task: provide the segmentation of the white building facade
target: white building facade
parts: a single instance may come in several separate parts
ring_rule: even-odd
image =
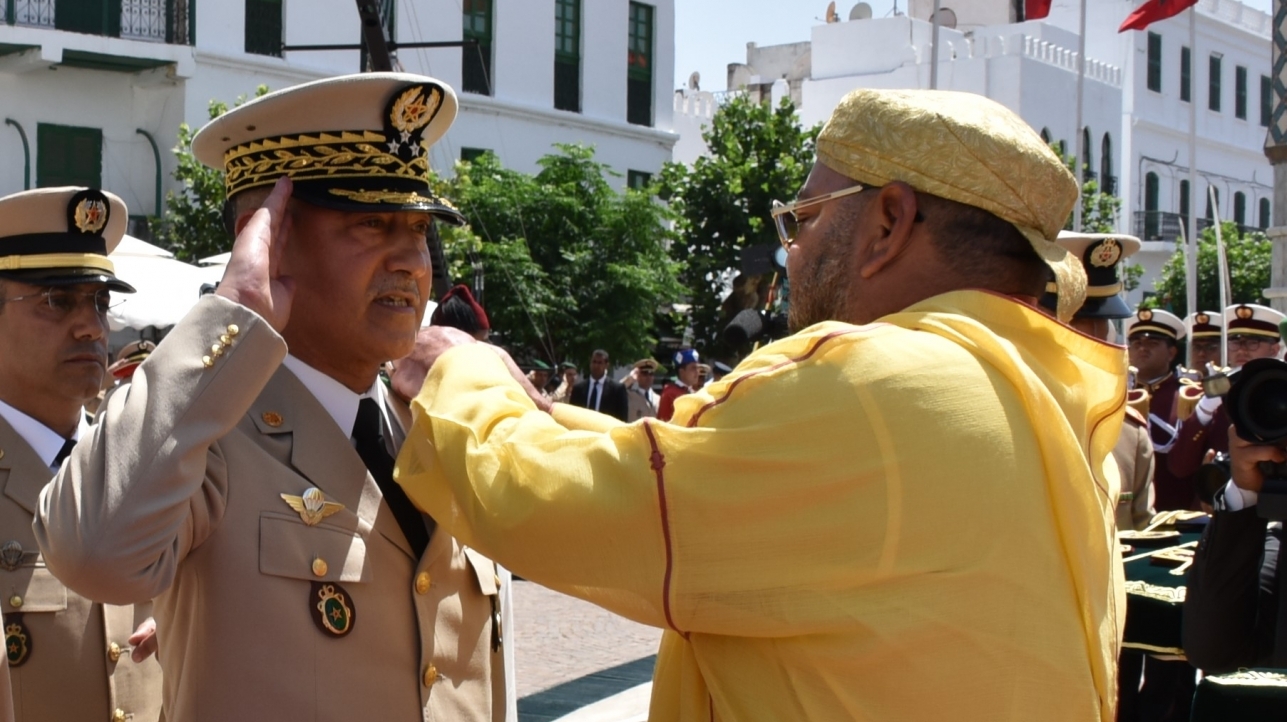
[[[1190,212],[1180,199],[1188,186],[1189,104],[1196,103],[1197,137],[1195,202],[1200,227],[1214,214],[1252,228],[1268,228],[1273,174],[1262,150],[1268,125],[1270,50],[1270,17],[1232,0],[1200,0],[1197,6],[1197,47],[1188,49],[1188,13],[1156,23],[1144,32],[1117,33],[1117,28],[1138,3],[1127,0],[1088,0],[1082,138],[1086,175],[1123,200],[1117,230],[1140,236],[1146,243],[1134,260],[1146,269],[1131,302],[1139,302],[1174,252],[1183,214]],[[1056,3],[1049,19],[1015,23],[1019,5],[1001,0],[945,0],[951,3],[956,27],[940,27],[938,88],[978,93],[994,99],[1020,115],[1050,141],[1060,141],[1072,156],[1077,140],[1076,105],[1079,2]],[[932,46],[931,1],[912,0],[910,16],[858,19],[814,26],[809,42],[762,48],[748,45],[747,62],[730,64],[729,87],[776,99],[788,93],[796,102],[805,125],[825,120],[846,93],[856,88],[929,88]],[[706,104],[683,94],[675,98],[676,125],[686,137],[690,125],[700,125]],[[704,148],[685,139],[676,150],[676,161]],[[1207,213],[1208,187],[1216,188],[1218,199]]]
[[[359,15],[354,0],[6,0],[0,12],[0,196],[34,187],[69,184],[98,185],[123,197],[133,216],[158,216],[164,192],[178,189],[171,176],[177,164],[172,152],[180,123],[200,127],[208,120],[208,101],[252,97],[260,84],[274,90],[317,79],[359,71],[365,50],[294,51],[292,45],[360,45]],[[434,171],[450,175],[456,161],[491,150],[507,168],[532,173],[557,142],[594,145],[597,159],[621,175],[615,185],[642,184],[670,158],[674,142],[670,80],[673,76],[674,0],[385,0],[382,13],[396,43],[478,41],[476,46],[396,50],[396,67],[441,79],[457,90],[461,111],[453,128],[431,151]]]

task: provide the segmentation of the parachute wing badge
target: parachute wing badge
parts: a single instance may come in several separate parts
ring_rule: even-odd
[[[298,513],[305,524],[311,526],[315,525],[324,519],[338,512],[344,508],[343,504],[326,500],[323,492],[315,487],[311,487],[301,496],[286,494],[280,495],[284,502]]]

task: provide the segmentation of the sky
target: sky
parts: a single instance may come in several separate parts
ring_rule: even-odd
[[[690,74],[695,71],[700,73],[702,90],[725,91],[728,63],[746,61],[746,44],[751,41],[763,46],[810,40],[811,27],[823,22],[828,0],[675,0],[676,26],[675,88],[685,87]],[[866,0],[873,7],[873,17],[885,17],[892,13],[894,0]],[[1244,0],[1245,5],[1271,13],[1271,0]],[[844,19],[857,0],[837,0],[837,13]],[[906,12],[908,0],[897,0],[899,11]],[[944,0],[943,5],[950,6],[952,0]]]

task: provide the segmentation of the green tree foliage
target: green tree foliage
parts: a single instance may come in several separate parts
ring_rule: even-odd
[[[680,277],[692,308],[690,321],[696,347],[712,357],[730,358],[744,349],[727,348],[720,337],[722,329],[737,311],[764,303],[771,275],[745,277],[739,273],[742,250],[757,246],[776,247],[779,241],[769,214],[772,199],[791,201],[805,181],[814,160],[816,138],[821,126],[808,129],[801,127],[794,105],[785,97],[777,109],[737,94],[718,109],[703,137],[711,154],[700,158],[690,167],[677,163],[667,163],[660,176],[659,192],[677,214],[675,256],[686,265]]]
[[[1272,244],[1263,233],[1252,231],[1242,234],[1235,223],[1224,222],[1222,228],[1230,279],[1230,290],[1232,303],[1255,303],[1269,305],[1262,292],[1271,284]],[[1156,295],[1150,299],[1150,305],[1164,308],[1182,317],[1188,314],[1184,251],[1177,245],[1177,251],[1165,265],[1155,287]],[[1218,298],[1218,264],[1214,227],[1201,230],[1198,246],[1197,269],[1197,302],[1200,310],[1221,310]]]
[[[486,275],[484,305],[501,341],[520,359],[538,358],[553,362],[569,359],[585,364],[594,348],[604,348],[619,362],[647,356],[656,344],[655,316],[659,305],[678,301],[683,290],[676,278],[681,267],[668,253],[667,211],[647,193],[633,190],[618,194],[607,182],[608,167],[594,160],[593,150],[579,145],[558,145],[558,152],[540,160],[541,171],[535,177],[503,168],[491,153],[457,167],[456,178],[440,183],[445,194],[452,199],[470,222],[464,229],[442,229],[452,278],[472,282],[471,255],[481,260]]]
[[[231,250],[232,239],[224,228],[222,215],[225,193],[222,170],[208,168],[198,161],[192,153],[191,142],[197,131],[184,122],[179,129],[177,146],[172,149],[178,163],[173,177],[184,186],[179,192],[168,191],[165,202],[165,216],[151,219],[151,227],[157,244],[173,252],[178,259],[190,262]],[[227,103],[212,99],[208,106],[209,119],[213,120],[228,111]],[[264,96],[268,91],[267,85],[259,85],[254,97]],[[234,108],[247,101],[244,95],[236,100]]]

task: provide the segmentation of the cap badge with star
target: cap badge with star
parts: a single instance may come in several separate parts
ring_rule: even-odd
[[[119,197],[95,188],[73,187],[55,187],[21,192],[0,198],[0,277],[41,286],[73,285],[83,283],[105,283],[111,290],[128,293],[135,292],[132,286],[116,277],[114,265],[109,256],[123,238],[128,218],[127,208]]]
[[[258,188],[269,188],[283,175],[293,180],[293,197],[314,205],[349,212],[423,211],[456,226],[465,221],[452,204],[434,191],[429,168],[429,148],[445,134],[457,115],[456,93],[444,82],[424,75],[386,72],[343,76],[311,82],[264,95],[211,121],[193,138],[193,153],[204,165],[224,171],[227,198]]]
[[[1055,243],[1080,260],[1085,271],[1087,282],[1084,302],[1074,313],[1074,318],[1124,319],[1132,316],[1132,311],[1121,296],[1124,288],[1119,275],[1119,262],[1137,252],[1141,246],[1139,239],[1126,235],[1061,231]],[[1046,292],[1040,300],[1041,305],[1054,313],[1058,307],[1057,285],[1053,279],[1047,283]]]

